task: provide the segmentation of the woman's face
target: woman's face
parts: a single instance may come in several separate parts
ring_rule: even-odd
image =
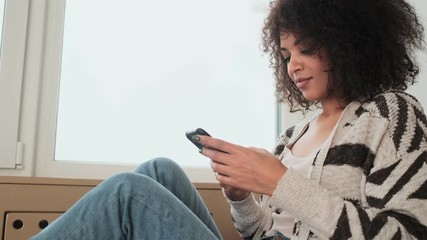
[[[317,51],[306,44],[300,39],[296,38],[296,36],[291,33],[282,32],[280,38],[281,52],[287,64],[287,70],[290,77],[302,93],[307,100],[314,101],[321,101],[328,98],[328,90],[327,92],[329,77],[329,63],[326,55],[326,51],[322,48]]]

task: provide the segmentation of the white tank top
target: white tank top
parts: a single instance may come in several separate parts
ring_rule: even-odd
[[[310,168],[318,151],[318,150],[314,151],[307,156],[303,157],[298,157],[293,155],[290,149],[286,145],[284,152],[282,162],[286,167],[294,169],[305,176],[309,177]],[[295,221],[295,217],[289,214],[285,211],[283,211],[279,214],[274,212],[272,215],[273,221],[273,225],[271,229],[266,233],[266,236],[273,236],[277,232],[281,232],[284,236],[291,237],[293,234],[293,229]]]
[[[345,110],[341,114],[340,118],[337,122],[334,128],[325,141],[321,144],[319,148],[314,151],[307,156],[303,157],[298,157],[293,155],[287,144],[284,150],[282,162],[287,168],[292,168],[308,178],[309,180],[310,176],[311,166],[317,154],[324,146],[326,144],[330,141],[341,118]],[[293,229],[295,222],[295,217],[284,211],[279,214],[274,211],[272,215],[273,223],[272,227],[266,234],[266,236],[274,236],[275,232],[279,232],[286,236],[290,238],[293,234]],[[310,125],[317,117],[316,115],[310,122]]]

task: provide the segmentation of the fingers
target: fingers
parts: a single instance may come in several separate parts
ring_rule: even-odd
[[[219,182],[221,186],[234,187],[232,183],[232,178],[228,177],[230,176],[224,175],[217,173],[215,176],[217,181]]]
[[[227,142],[223,140],[211,137],[199,135],[199,142],[207,147],[207,148],[214,149],[227,153],[232,153],[241,146],[237,145]]]
[[[210,165],[213,171],[215,172],[216,176],[217,177],[219,176],[217,175],[229,176],[230,172],[230,167],[226,165],[216,161],[211,160]]]
[[[212,162],[211,165],[211,166],[214,172],[216,180],[218,181],[221,187],[226,188],[230,188],[230,186],[225,183],[226,178],[224,177],[228,177],[229,178],[228,176],[223,174],[223,173],[217,171],[214,169],[219,169],[214,166],[215,164],[214,162],[212,166]]]
[[[265,154],[269,154],[270,152],[265,149],[261,148],[251,147],[248,148],[251,149],[259,153]]]
[[[204,147],[204,148],[200,150],[200,153],[205,156],[209,158],[214,162],[219,163],[224,165],[228,165],[231,160],[230,159],[230,155],[227,153],[222,152],[217,150]],[[211,166],[212,168],[212,163]]]
[[[235,172],[235,168],[232,166],[226,165],[216,161],[211,160],[210,164],[213,171],[215,173],[215,177],[222,187],[226,186],[233,187],[237,187],[235,180],[233,176]]]
[[[267,150],[253,147],[248,148],[237,145],[218,139],[210,137],[198,135],[198,141],[205,146],[200,153],[211,159],[210,165],[220,185],[252,192],[270,194],[273,192],[278,181],[286,171],[278,159]]]

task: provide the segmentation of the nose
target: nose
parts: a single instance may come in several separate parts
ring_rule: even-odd
[[[287,64],[288,75],[289,74],[291,76],[298,71],[300,71],[303,67],[302,61],[301,60],[298,56],[292,55],[289,60]]]

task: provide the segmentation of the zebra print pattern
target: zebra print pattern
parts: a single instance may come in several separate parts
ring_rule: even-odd
[[[354,114],[360,119],[364,114],[377,115],[388,120],[388,134],[394,146],[396,161],[385,159],[390,163],[387,167],[373,169],[376,158],[381,149],[372,149],[363,142],[337,145],[330,149],[324,162],[324,166],[330,165],[335,166],[347,165],[352,167],[361,169],[366,180],[366,189],[372,188],[372,192],[384,192],[375,196],[366,195],[367,204],[362,205],[352,202],[345,203],[338,221],[336,230],[330,239],[348,239],[352,238],[351,222],[360,223],[363,239],[383,239],[380,234],[382,230],[388,232],[390,239],[405,239],[411,237],[419,239],[427,239],[427,222],[423,218],[423,223],[412,213],[398,208],[394,209],[388,206],[395,206],[401,203],[409,204],[413,198],[425,202],[420,206],[414,206],[413,210],[419,208],[426,214],[427,186],[427,174],[426,167],[427,161],[426,136],[427,122],[420,105],[415,98],[405,93],[395,91],[376,97],[371,104],[359,107]],[[348,213],[348,208],[356,208],[358,216],[350,217]],[[373,209],[379,212],[374,216],[370,216],[365,209]],[[410,190],[410,195],[406,195]]]
[[[278,209],[286,210],[297,218],[292,239],[427,239],[427,121],[420,104],[412,95],[399,91],[391,91],[377,96],[372,101],[362,104],[354,102],[349,105],[341,118],[328,148],[321,149],[314,162],[310,181],[289,169],[279,183],[273,196],[263,196],[260,205],[252,201],[243,207],[231,203],[233,216],[240,221],[235,223],[239,229],[251,229],[251,232],[241,231],[242,236],[254,236],[253,239],[259,239],[262,233],[269,230],[272,224],[271,213]],[[301,124],[289,129],[280,136],[274,154],[280,158],[286,144],[293,141],[304,126]],[[246,223],[238,209],[246,209],[254,214]],[[255,211],[256,208],[262,208],[262,211]],[[252,229],[257,229],[255,236]],[[257,222],[250,222],[257,218]]]

